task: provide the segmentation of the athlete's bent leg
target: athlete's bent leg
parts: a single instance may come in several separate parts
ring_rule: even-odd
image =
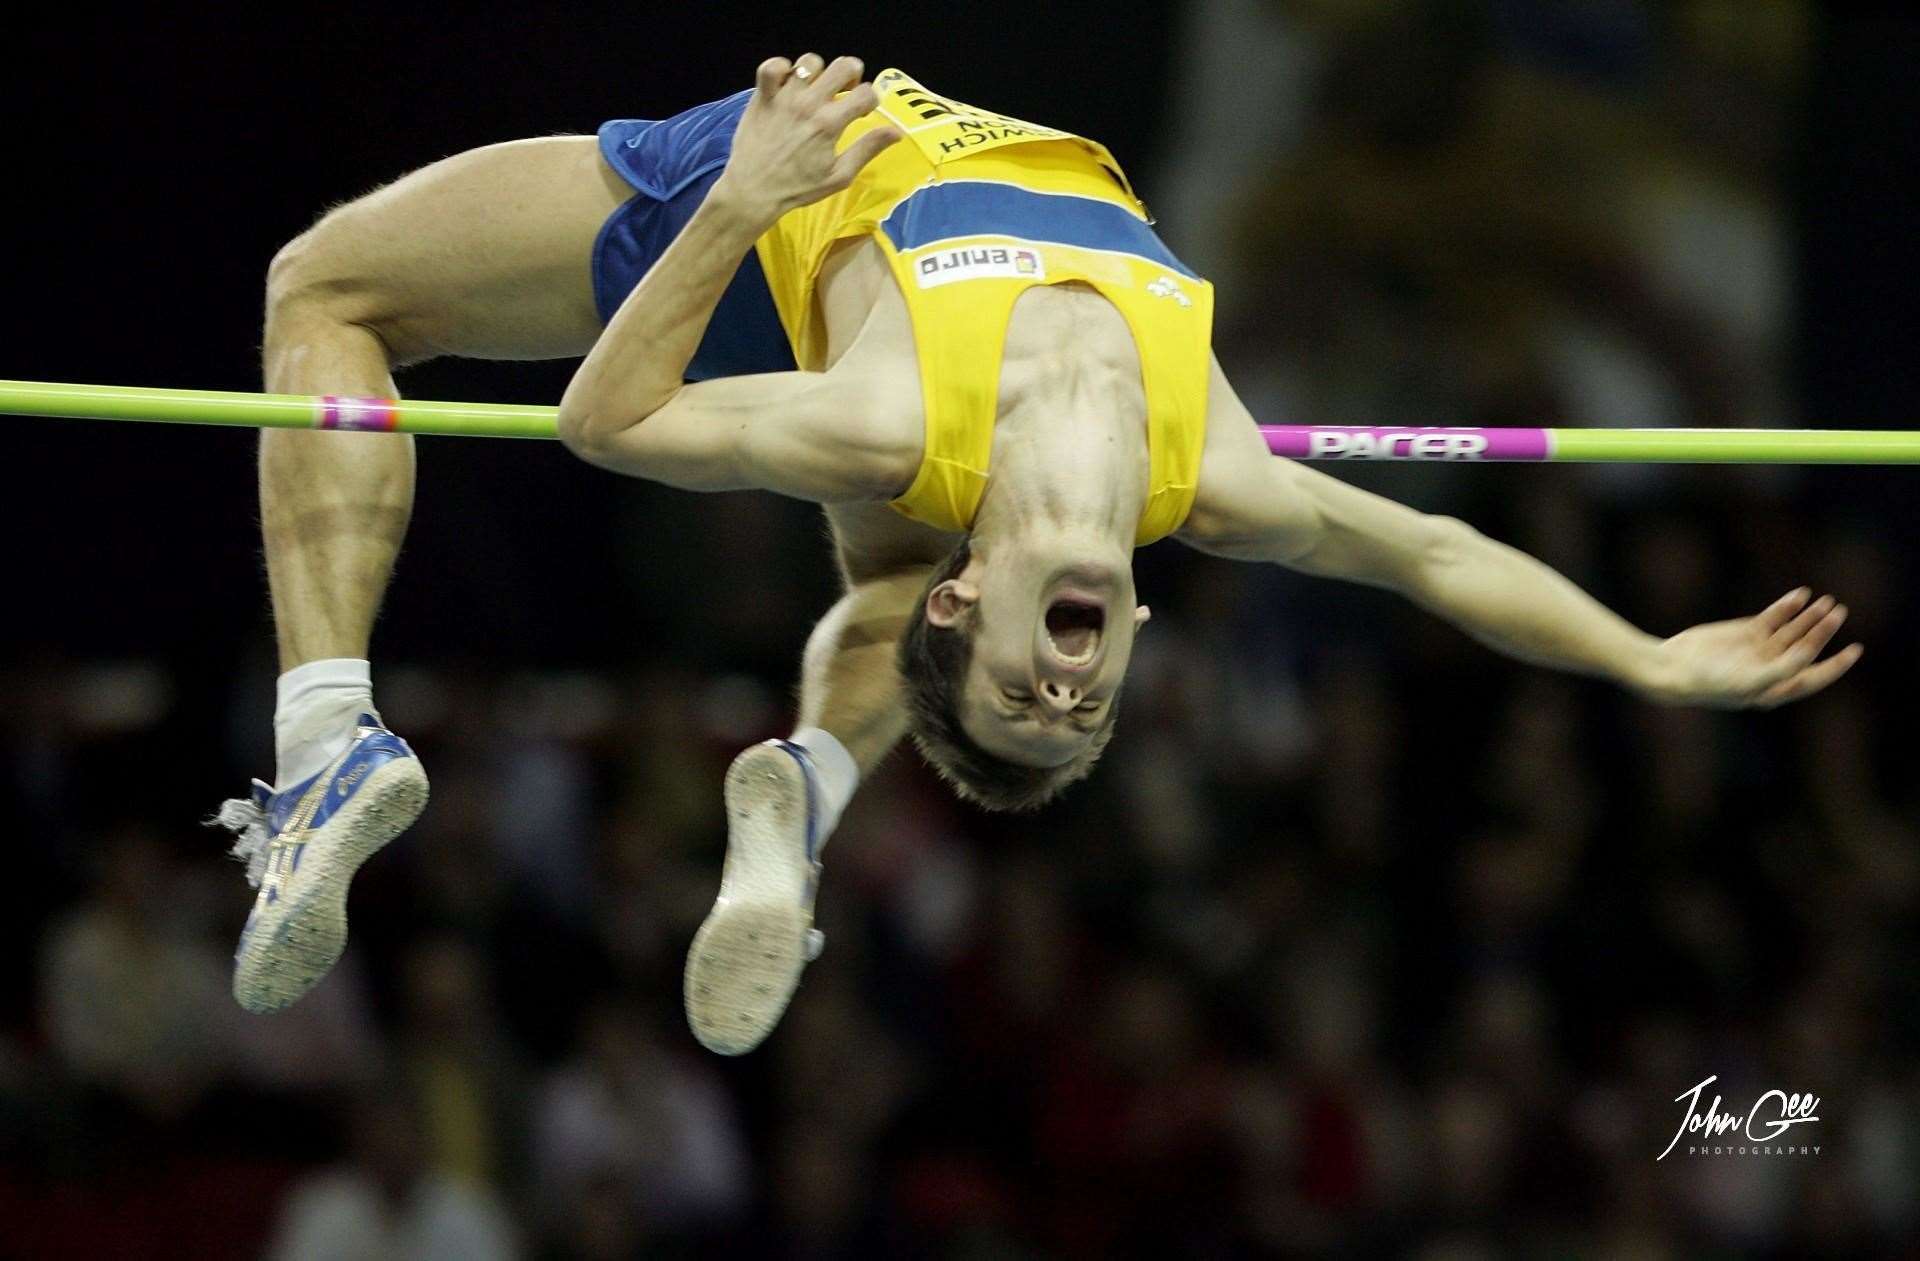
[[[812,925],[821,850],[860,778],[871,773],[906,732],[907,724],[894,649],[931,570],[915,568],[856,582],[813,630],[803,660],[798,729],[788,740],[767,742],[744,751],[731,765],[725,785],[730,837],[719,900],[692,942],[685,975],[685,1001],[690,1025],[702,1044],[721,1054],[740,1054],[755,1048],[776,1026],[798,984],[803,967],[818,954],[822,939]]]
[[[252,802],[229,803],[221,817],[239,831],[261,892],[237,956],[235,996],[251,1010],[274,1010],[293,1002],[328,971],[344,946],[346,885],[359,864],[412,822],[424,805],[427,781],[410,749],[380,723],[372,701],[369,638],[411,515],[415,468],[412,438],[393,435],[268,431],[262,434],[259,465],[262,524],[281,669],[274,787],[257,784]],[[493,145],[438,162],[331,213],[280,252],[269,273],[264,350],[265,387],[273,393],[393,397],[393,368],[443,354],[531,360],[585,353],[600,333],[589,274],[592,245],[602,224],[632,193],[600,159],[595,138],[574,135]]]

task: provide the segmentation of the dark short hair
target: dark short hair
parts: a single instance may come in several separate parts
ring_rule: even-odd
[[[897,661],[905,686],[911,736],[923,756],[962,799],[995,811],[1026,811],[1038,808],[1090,773],[1111,738],[1119,705],[1117,694],[1088,746],[1068,762],[1056,767],[1032,767],[1005,759],[986,751],[966,732],[959,719],[959,704],[973,654],[971,615],[966,626],[940,627],[927,621],[927,598],[938,585],[962,574],[970,559],[970,543],[964,540],[930,576],[899,643]]]

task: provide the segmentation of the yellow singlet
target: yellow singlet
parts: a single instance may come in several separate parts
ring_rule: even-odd
[[[1135,337],[1147,405],[1149,496],[1136,533],[1136,546],[1160,539],[1180,527],[1193,503],[1205,428],[1213,298],[1211,285],[1178,261],[1151,231],[1149,218],[1111,154],[1098,143],[938,96],[900,71],[888,68],[875,79],[881,106],[846,130],[841,146],[878,125],[893,124],[908,136],[874,160],[846,191],[785,215],[758,243],[757,252],[798,365],[817,370],[824,360],[825,335],[812,290],[830,247],[848,237],[871,236],[885,253],[912,317],[926,412],[925,454],[916,479],[892,507],[911,518],[950,532],[970,530],[987,481],[1006,331],[1015,299],[1031,285],[1079,281],[1094,287],[1120,311]]]

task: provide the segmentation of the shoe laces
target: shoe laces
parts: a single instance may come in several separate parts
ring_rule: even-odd
[[[236,838],[229,852],[230,856],[247,865],[246,877],[250,886],[257,888],[262,884],[267,864],[270,839],[265,811],[251,800],[243,798],[225,800],[213,816],[206,821],[207,825],[225,828],[234,834]]]

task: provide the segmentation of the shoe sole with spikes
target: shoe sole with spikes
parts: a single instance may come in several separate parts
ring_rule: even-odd
[[[389,760],[374,770],[320,828],[305,833],[288,896],[272,898],[264,886],[237,952],[232,994],[242,1007],[259,1015],[283,1010],[310,991],[336,964],[344,950],[348,933],[346,906],[350,883],[361,865],[419,818],[428,798],[428,780],[418,759],[410,756]]]
[[[799,754],[778,741],[745,750],[730,766],[724,783],[729,835],[719,897],[689,948],[684,980],[685,1005],[690,1027],[702,1045],[721,1055],[741,1055],[757,1047],[776,1027],[795,991],[806,963],[818,952],[819,937],[812,924],[819,867],[812,857],[812,786]]]

